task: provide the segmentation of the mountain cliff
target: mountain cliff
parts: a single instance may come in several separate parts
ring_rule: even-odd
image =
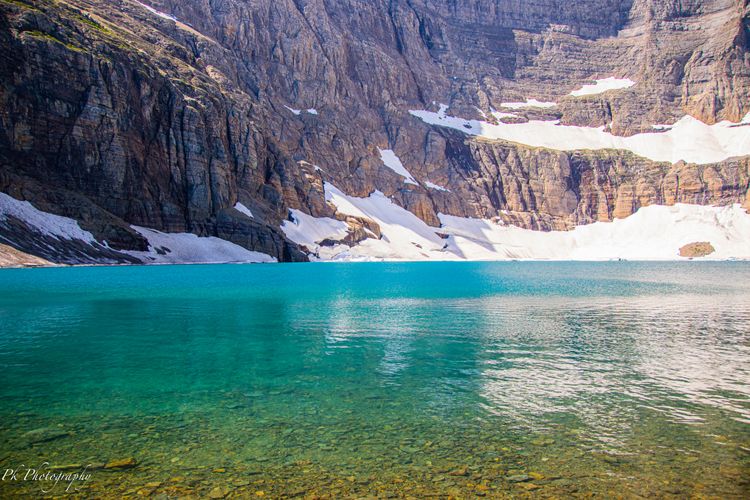
[[[109,1],[87,0],[0,0],[0,192],[8,195],[0,222],[0,242],[53,262],[147,262],[176,251],[168,246],[157,248],[150,235],[172,233],[212,237],[281,261],[307,260],[313,245],[328,240],[348,246],[383,237],[382,222],[331,203],[329,186],[358,199],[380,194],[439,232],[445,216],[479,219],[536,230],[569,230],[578,225],[624,218],[651,204],[750,205],[750,58],[748,44],[750,7],[740,0],[472,0],[190,0]],[[283,229],[305,216],[345,224],[307,245]],[[31,210],[75,221],[88,240],[66,237],[29,222]]]

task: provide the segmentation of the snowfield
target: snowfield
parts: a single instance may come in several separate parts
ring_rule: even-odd
[[[448,250],[472,260],[523,259],[577,260],[679,260],[679,249],[686,244],[699,241],[711,242],[716,251],[706,259],[717,260],[737,258],[750,259],[750,215],[739,205],[718,207],[678,204],[673,206],[651,206],[642,208],[630,217],[580,226],[570,231],[543,232],[497,224],[489,220],[459,218],[440,214],[442,230],[451,235]]]
[[[616,136],[606,131],[604,127],[598,128],[560,125],[559,121],[532,120],[525,123],[492,123],[449,116],[441,105],[440,111],[410,110],[410,114],[429,124],[456,129],[470,135],[513,142],[533,147],[539,147],[562,151],[615,149],[631,151],[637,155],[653,160],[675,163],[681,160],[692,163],[703,164],[719,162],[732,157],[750,155],[750,113],[738,124],[726,121],[712,125],[708,125],[690,116],[685,116],[663,132],[643,133],[628,137]]]
[[[714,245],[715,251],[705,260],[750,259],[750,215],[738,205],[718,207],[679,204],[672,206],[651,206],[642,208],[628,218],[576,227],[570,231],[541,232],[507,225],[490,220],[465,218],[439,214],[441,227],[431,227],[410,212],[402,208],[377,190],[365,199],[349,196],[327,182],[325,186],[326,199],[342,214],[372,219],[381,227],[382,239],[368,238],[352,247],[343,244],[316,248],[311,258],[322,260],[505,260],[518,259],[541,260],[682,260],[678,250],[688,243],[707,241]],[[292,241],[317,243],[326,238],[336,240],[342,237],[343,226],[331,226],[333,219],[317,219],[308,215],[296,234],[285,231]],[[329,230],[319,232],[315,220]]]

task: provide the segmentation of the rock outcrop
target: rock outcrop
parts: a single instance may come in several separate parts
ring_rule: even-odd
[[[567,124],[608,127],[615,134],[630,135],[690,114],[708,123],[740,120],[750,109],[749,8],[739,0],[543,0],[531,3],[490,0],[467,2],[411,0],[230,0],[212,1],[0,0],[0,190],[46,211],[72,218],[114,252],[146,249],[148,243],[131,225],[218,237],[288,262],[307,258],[278,228],[292,207],[317,216],[337,216],[324,198],[323,181],[331,182],[350,195],[365,196],[378,189],[431,225],[439,225],[438,212],[467,217],[500,217],[513,224],[545,230],[628,216],[640,207],[655,203],[748,204],[749,158],[743,157],[708,165],[658,163],[616,150],[561,152],[481,139],[422,123],[407,111],[445,104],[467,118],[501,108],[501,103],[536,98],[560,103],[552,110],[519,110],[521,119],[548,116]],[[626,90],[577,98],[567,95],[583,83],[608,76],[629,77],[638,84]],[[43,245],[33,242],[19,225],[0,224],[5,243],[38,255]],[[408,184],[379,160],[378,148],[393,149],[420,184]],[[367,221],[352,221],[351,241],[366,237]],[[251,218],[233,208],[238,201],[253,211]],[[426,179],[446,188],[444,192],[426,187]],[[70,259],[47,252],[44,258],[66,262]]]

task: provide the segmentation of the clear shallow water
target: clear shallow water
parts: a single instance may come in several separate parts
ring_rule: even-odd
[[[326,496],[559,496],[584,495],[745,497],[750,493],[750,266],[746,263],[453,263],[182,266],[0,270],[0,471],[21,464],[93,464],[93,474],[77,494],[81,496],[204,495]],[[40,484],[2,481],[0,496],[39,494]],[[125,470],[99,470],[97,464],[133,456],[139,466]],[[64,494],[63,485],[50,494]]]

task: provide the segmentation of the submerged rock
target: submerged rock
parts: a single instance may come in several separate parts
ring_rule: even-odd
[[[529,475],[523,474],[516,474],[518,475],[513,475],[509,476],[506,478],[509,482],[516,483],[525,482],[530,480],[531,479]]]
[[[48,428],[38,428],[24,433],[22,437],[30,444],[43,443],[67,437],[71,435],[70,432],[60,429],[46,427]]]
[[[208,498],[213,499],[218,499],[225,498],[232,491],[228,487],[224,486],[215,486],[208,494]]]
[[[127,469],[131,468],[136,467],[138,463],[136,459],[132,457],[117,459],[106,463],[104,466],[105,469]]]

